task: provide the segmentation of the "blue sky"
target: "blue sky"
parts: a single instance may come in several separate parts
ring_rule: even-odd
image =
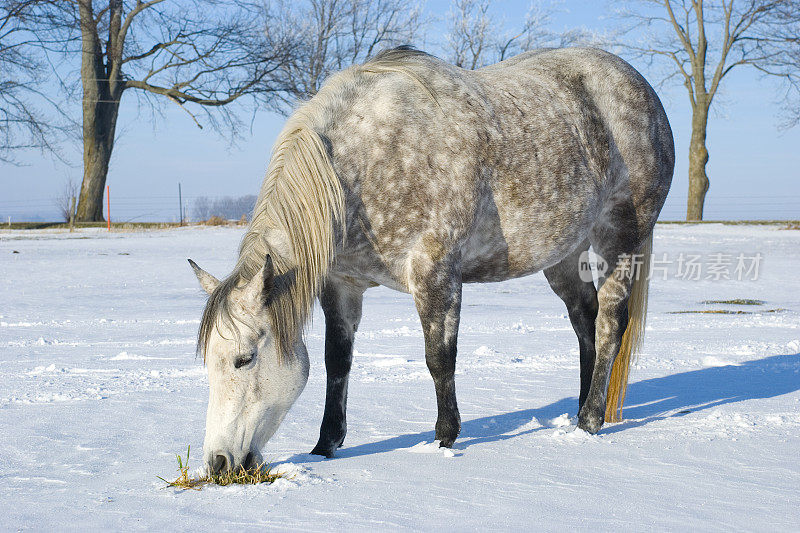
[[[209,128],[200,131],[183,111],[174,106],[165,106],[163,116],[153,121],[147,108],[137,109],[135,96],[127,93],[123,98],[119,136],[108,179],[111,190],[113,220],[176,220],[178,216],[177,183],[181,183],[185,197],[207,196],[211,197],[256,194],[267,166],[271,147],[285,119],[272,113],[258,112],[252,125],[239,132],[243,139],[234,146]],[[800,126],[782,132],[778,127],[782,120],[776,83],[750,70],[739,70],[726,79],[710,122],[709,140],[711,188],[706,203],[706,219],[800,219],[800,185]],[[66,179],[81,180],[81,147],[75,143],[62,145],[70,166],[34,151],[20,156],[23,167],[0,163],[0,217],[21,220],[39,216],[49,219],[57,218],[53,200],[60,192]],[[658,90],[672,124],[676,142],[677,162],[672,189],[662,214],[662,220],[676,220],[684,218],[690,113],[686,90],[676,82]],[[608,4],[602,0],[562,0],[550,26],[554,31],[577,26],[600,31],[615,28],[619,23],[608,16]],[[428,40],[434,53],[448,8],[447,0],[428,1],[424,7],[432,20]],[[523,18],[530,2],[509,0],[496,2],[496,12],[508,25]],[[658,77],[640,62],[631,62],[655,84]]]

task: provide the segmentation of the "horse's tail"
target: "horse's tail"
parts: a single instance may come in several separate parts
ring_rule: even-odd
[[[647,311],[649,278],[653,236],[652,232],[642,245],[640,252],[642,259],[633,273],[633,283],[628,303],[628,323],[620,345],[619,351],[614,362],[609,382],[606,403],[605,422],[618,422],[622,420],[622,412],[627,386],[631,361],[635,359],[643,340]]]

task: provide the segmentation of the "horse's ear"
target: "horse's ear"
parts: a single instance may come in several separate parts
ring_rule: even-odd
[[[193,260],[189,259],[187,260],[194,271],[202,288],[203,288],[210,296],[220,283],[220,281],[212,275],[202,269]]]
[[[270,255],[267,253],[262,277],[263,281],[263,286],[262,293],[264,301],[268,301],[270,294],[274,287],[274,281],[275,273],[273,261]]]
[[[275,274],[273,262],[270,255],[266,255],[264,266],[260,270],[240,291],[238,296],[242,304],[247,308],[255,312],[267,304],[274,286],[274,280]]]

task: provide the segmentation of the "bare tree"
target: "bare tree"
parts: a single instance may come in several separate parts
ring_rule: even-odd
[[[446,46],[452,62],[459,67],[471,69],[479,68],[489,62],[490,49],[495,41],[494,28],[496,23],[489,12],[491,0],[454,0],[448,16],[450,26],[450,30],[446,36]]]
[[[255,206],[257,198],[255,195],[246,195],[239,197],[223,197],[212,200],[204,196],[198,197],[194,200],[193,207],[193,218],[197,221],[203,221],[215,216],[227,220],[237,220],[251,215]]]
[[[34,37],[27,29],[27,25],[37,4],[37,0],[1,0],[0,5],[0,85],[0,161],[11,163],[15,161],[15,154],[19,149],[35,148],[52,150],[53,146],[50,135],[54,129],[53,123],[44,116],[41,106],[50,104],[47,98],[39,89],[43,77],[44,67],[32,44]]]
[[[276,74],[282,97],[278,110],[286,114],[296,101],[313,97],[330,74],[365,60],[383,48],[404,44],[413,44],[420,34],[421,23],[419,9],[411,2],[400,0],[302,0],[296,3],[289,0],[280,0],[274,3],[269,11],[269,33],[280,27],[296,36],[298,44],[291,58],[280,66]]]
[[[689,151],[689,185],[686,219],[692,221],[702,220],[705,198],[709,188],[709,181],[706,171],[709,155],[707,148],[707,128],[710,109],[723,81],[732,70],[748,65],[767,75],[778,76],[786,82],[787,96],[796,95],[800,84],[800,3],[796,0],[723,0],[707,3],[703,0],[636,0],[635,5],[620,14],[634,23],[628,28],[629,34],[644,34],[638,43],[627,42],[624,46],[641,56],[654,60],[664,59],[669,68],[666,79],[679,78],[687,90],[692,112],[692,127]],[[795,122],[800,115],[794,114]]]
[[[203,111],[206,120],[216,127],[235,125],[235,116],[223,106],[245,96],[268,99],[274,87],[265,81],[293,50],[290,34],[277,30],[272,33],[263,32],[266,24],[260,2],[241,0],[60,0],[51,2],[34,2],[38,6],[29,26],[53,64],[69,63],[80,58],[80,86],[82,94],[82,130],[84,171],[76,219],[83,221],[103,220],[102,200],[115,140],[117,121],[123,94],[133,89],[141,98],[137,101],[156,105],[161,101],[174,103],[184,109],[201,128],[196,112]],[[61,78],[63,88],[70,89],[70,73]]]
[[[552,4],[538,0],[532,2],[522,24],[509,30],[504,29],[504,21],[495,16],[491,9],[495,3],[488,0],[453,0],[448,15],[449,29],[445,36],[444,47],[449,60],[458,66],[468,69],[474,69],[503,60],[522,52],[545,46],[560,47],[581,44],[597,44],[602,40],[595,33],[576,28],[562,33],[554,32],[548,29],[553,11]]]
[[[200,196],[194,200],[192,210],[192,218],[196,221],[203,221],[208,219],[212,214],[212,204],[208,197],[204,196]]]
[[[78,183],[71,178],[66,178],[64,182],[62,190],[54,200],[56,206],[65,222],[69,222],[71,217],[75,214],[73,211],[74,207],[73,202],[77,197],[79,189]]]

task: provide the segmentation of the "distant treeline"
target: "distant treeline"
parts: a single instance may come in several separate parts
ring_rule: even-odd
[[[249,221],[253,211],[257,197],[254,195],[247,195],[238,197],[225,197],[214,199],[210,199],[204,196],[198,197],[194,200],[192,211],[192,221],[205,221],[213,217],[219,217],[226,220],[239,220],[245,215]]]

